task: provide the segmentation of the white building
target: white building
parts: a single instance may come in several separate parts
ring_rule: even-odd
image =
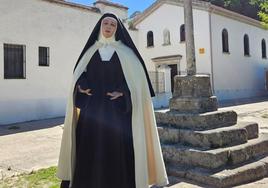
[[[266,84],[266,70],[268,66],[268,62],[266,53],[266,42],[268,42],[268,31],[262,28],[259,22],[253,19],[201,1],[195,1],[193,7],[194,31],[196,52],[197,72],[211,75],[211,82],[215,93],[219,100],[230,100],[255,97],[267,95]],[[181,74],[185,73],[186,66],[184,34],[184,23],[183,0],[159,0],[146,9],[143,13],[134,20],[133,27],[137,27],[139,49],[150,70],[156,70],[164,72],[165,78],[164,93],[158,95],[158,105],[167,105],[168,98],[171,96],[170,77],[176,74]],[[148,47],[147,43],[147,39],[153,32],[154,45]],[[164,35],[170,35],[170,42],[164,40]],[[172,75],[168,74],[172,68]]]
[[[94,26],[103,13],[109,11],[116,13],[124,21],[127,17],[127,7],[104,0],[97,1],[92,7],[66,2],[62,0],[0,0],[0,40],[1,46],[0,55],[0,125],[5,124],[60,116],[64,116],[68,92],[70,86],[72,70],[77,59]],[[249,18],[207,3],[194,2],[194,20],[197,72],[211,74],[211,80],[215,93],[220,100],[246,98],[266,95],[266,70],[268,63],[266,52],[267,31],[263,29],[258,21]],[[183,74],[185,70],[185,44],[183,40],[183,26],[184,19],[182,1],[178,0],[158,0],[141,14],[134,18],[132,27],[129,31],[145,61],[157,94],[153,99],[155,107],[167,106],[172,89],[171,76],[175,74]],[[248,39],[249,44],[244,55],[244,39],[246,44]],[[223,53],[222,36],[224,34],[225,52]],[[228,47],[227,44],[227,37],[226,30],[228,34]]]

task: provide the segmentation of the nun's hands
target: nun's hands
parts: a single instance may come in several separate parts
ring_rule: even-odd
[[[107,92],[107,95],[112,97],[109,99],[112,100],[113,100],[119,97],[123,96],[123,93],[115,91],[113,92]]]
[[[91,89],[85,89],[85,90],[80,87],[82,86],[78,85],[78,88],[79,92],[89,95],[92,95],[92,93],[90,93]]]

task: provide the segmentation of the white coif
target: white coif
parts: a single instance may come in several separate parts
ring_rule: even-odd
[[[115,32],[111,37],[107,38],[102,34],[102,32],[100,32],[98,37],[98,41],[103,44],[102,47],[99,48],[99,51],[102,61],[109,61],[111,58],[115,50],[115,49],[111,43],[115,42]],[[101,31],[102,31],[102,24],[100,30]]]
[[[102,61],[109,61],[111,58],[115,50],[114,47],[108,44],[106,45],[105,45],[99,49],[99,51]]]

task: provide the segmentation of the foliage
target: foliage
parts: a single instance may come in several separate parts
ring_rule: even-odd
[[[56,172],[56,167],[52,167],[45,169],[41,169],[35,172],[33,172],[29,174],[23,174],[16,176],[8,178],[6,178],[0,181],[0,187],[3,188],[8,188],[12,187],[21,188],[58,188],[60,185],[60,180],[55,176]]]
[[[260,12],[259,10],[258,15],[263,25],[267,30],[268,28],[268,1],[266,0],[250,0],[250,2],[252,5],[256,5],[260,7]]]
[[[257,20],[261,20],[263,24],[264,25],[268,23],[268,10],[268,0],[204,0],[202,1],[210,2],[215,5],[226,8],[227,9],[239,13]]]

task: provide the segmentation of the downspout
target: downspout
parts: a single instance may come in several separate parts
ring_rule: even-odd
[[[210,39],[210,52],[211,68],[211,78],[212,90],[213,94],[215,94],[214,81],[214,76],[213,61],[213,52],[212,48],[213,50],[212,35],[212,29],[211,20],[211,16],[214,10],[215,9],[211,6],[210,5],[209,14],[209,31],[210,35],[209,33],[210,37],[209,35]]]

